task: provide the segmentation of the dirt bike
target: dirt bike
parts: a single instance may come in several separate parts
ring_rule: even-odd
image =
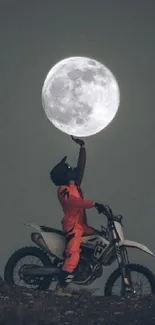
[[[106,227],[102,226],[100,231],[95,229],[93,235],[81,236],[81,251],[79,263],[75,271],[75,276],[72,283],[79,285],[89,285],[102,276],[104,267],[112,265],[116,260],[118,263],[118,268],[112,272],[105,285],[104,290],[104,295],[109,296],[116,294],[123,296],[127,293],[132,293],[136,295],[141,295],[145,294],[140,283],[135,282],[133,277],[134,273],[144,277],[147,281],[149,285],[149,292],[147,294],[155,294],[155,279],[154,275],[147,267],[137,264],[130,264],[128,256],[128,247],[136,248],[145,252],[153,256],[155,256],[153,252],[151,251],[144,245],[134,241],[126,240],[124,236],[122,220],[122,215],[114,215],[110,207],[107,205],[107,212],[103,211],[107,218],[107,223]],[[64,253],[67,242],[62,231],[42,225],[26,224],[33,227],[38,231],[31,233],[31,239],[38,247],[35,246],[25,247],[18,250],[10,257],[5,267],[4,274],[4,279],[9,286],[18,285],[15,280],[15,269],[19,262],[23,262],[22,263],[18,270],[18,276],[23,286],[27,286],[36,290],[47,290],[53,282],[58,283],[59,276],[64,259]],[[24,258],[36,257],[41,262],[40,266],[29,260],[24,263]],[[115,294],[113,290],[117,282],[119,280],[119,292]]]

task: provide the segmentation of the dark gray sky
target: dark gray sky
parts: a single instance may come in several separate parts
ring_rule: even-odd
[[[0,107],[1,111],[0,140],[1,169],[0,174],[1,185],[0,189],[1,203],[0,207],[1,223],[0,242],[1,274],[7,258],[17,248],[30,243],[29,235],[30,231],[21,222],[31,222],[42,223],[60,228],[61,224],[62,212],[57,201],[55,189],[49,178],[49,170],[62,157],[67,153],[70,163],[75,164],[78,153],[78,149],[68,136],[53,127],[46,117],[41,106],[41,89],[48,70],[56,63],[63,58],[76,55],[81,55],[91,57],[100,61],[110,68],[119,82],[121,93],[121,103],[116,117],[110,125],[103,131],[96,135],[85,139],[87,150],[87,167],[83,184],[84,193],[86,198],[110,204],[114,211],[124,215],[125,233],[128,238],[142,242],[155,251],[154,233],[155,225],[155,203],[154,199],[155,177],[155,137],[154,130],[155,120],[154,97],[155,89],[154,85],[155,67],[155,0],[119,0],[85,1],[75,1],[35,0],[4,1],[0,0]],[[134,261],[148,264],[155,272],[155,261],[150,257],[137,251],[130,254]],[[102,218],[93,210],[88,213],[90,224],[96,227],[103,223]],[[104,278],[98,282],[102,289],[104,280],[110,272],[106,269]]]

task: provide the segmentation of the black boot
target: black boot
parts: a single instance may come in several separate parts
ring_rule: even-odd
[[[72,281],[74,277],[74,274],[72,273],[68,273],[70,272],[64,271],[62,270],[59,277],[59,282],[56,288],[56,292],[54,293],[62,295],[69,295],[70,297],[71,293],[68,291],[70,291],[68,287],[69,285]]]
[[[74,277],[73,273],[68,273],[70,272],[64,271],[62,270],[60,274],[59,283],[61,287],[67,287],[72,281]]]

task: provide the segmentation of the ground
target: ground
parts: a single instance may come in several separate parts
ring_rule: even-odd
[[[118,325],[151,325],[155,324],[155,298],[151,296],[144,297],[140,299],[132,298],[128,298],[110,297],[108,298],[96,295],[94,296],[89,292],[80,292],[75,293],[70,296],[62,296],[54,295],[51,291],[41,292],[24,290],[17,287],[9,288],[3,281],[0,287],[0,325],[63,325],[79,325],[77,324],[86,325]]]

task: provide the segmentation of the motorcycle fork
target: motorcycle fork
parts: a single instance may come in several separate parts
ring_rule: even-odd
[[[124,247],[120,249],[121,261],[120,265],[122,277],[122,296],[123,296],[127,293],[132,293],[132,283],[130,270],[128,266],[129,264],[127,249]]]
[[[129,265],[129,262],[127,250],[125,247],[121,248],[119,246],[119,237],[117,234],[114,223],[112,226],[111,224],[111,229],[113,234],[113,238],[115,246],[116,251],[116,255],[118,263],[118,265],[121,271],[122,281],[122,288],[121,293],[123,297],[127,292],[132,292],[132,284],[130,272],[128,265]]]
[[[120,267],[122,284],[121,289],[121,295],[124,296],[125,296],[126,293],[132,292],[132,284],[130,272],[128,265],[129,263],[127,251],[125,248],[120,248],[118,244],[118,242],[115,243],[116,251],[116,253],[119,269]]]

